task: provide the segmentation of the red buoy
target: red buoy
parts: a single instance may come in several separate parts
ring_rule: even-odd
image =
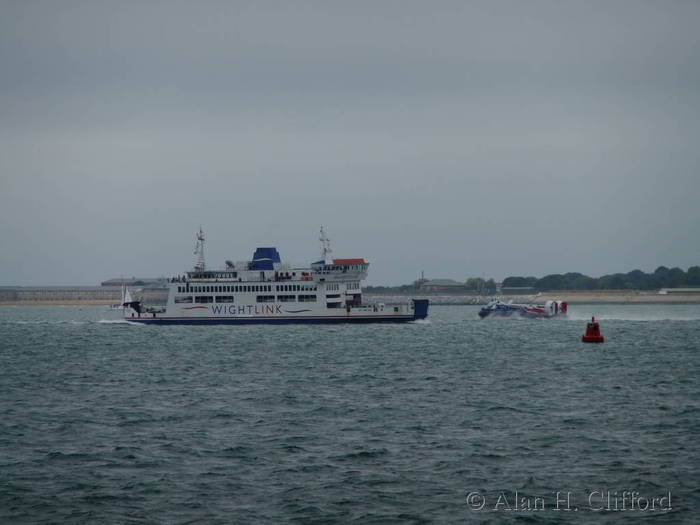
[[[600,332],[599,323],[595,321],[595,317],[592,317],[592,321],[587,324],[586,333],[582,337],[582,342],[589,343],[604,343],[604,336]]]

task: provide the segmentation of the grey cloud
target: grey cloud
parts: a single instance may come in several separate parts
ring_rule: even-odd
[[[173,273],[190,263],[191,233],[202,222],[210,237],[210,262],[246,257],[256,245],[275,244],[294,262],[308,262],[316,253],[316,230],[322,222],[335,237],[338,255],[364,255],[373,261],[371,283],[412,281],[423,268],[431,277],[503,276],[575,270],[595,274],[664,265],[697,265],[700,253],[693,236],[700,223],[694,198],[699,192],[697,138],[700,128],[696,27],[700,6],[690,2],[364,2],[221,2],[17,2],[0,7],[0,234],[7,247],[0,255],[4,283],[92,283],[113,275]],[[585,241],[595,235],[598,251]]]

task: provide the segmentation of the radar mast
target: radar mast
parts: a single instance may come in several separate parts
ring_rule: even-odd
[[[196,235],[196,242],[194,252],[195,255],[197,255],[197,261],[194,267],[195,271],[204,271],[206,267],[205,262],[204,248],[205,242],[205,237],[201,225]]]
[[[326,235],[323,226],[321,226],[320,231],[320,235],[319,239],[321,244],[321,256],[322,260],[326,261],[326,255],[332,252],[330,244],[330,239]]]

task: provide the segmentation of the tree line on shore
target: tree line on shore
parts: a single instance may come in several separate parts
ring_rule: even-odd
[[[625,273],[610,274],[595,278],[576,272],[572,272],[564,274],[550,274],[541,278],[516,276],[505,278],[502,284],[503,288],[522,287],[530,287],[538,291],[563,290],[654,290],[662,288],[673,288],[687,286],[700,286],[700,266],[691,266],[686,273],[679,267],[669,268],[661,266],[651,273],[646,273],[638,269]]]
[[[610,274],[595,278],[576,272],[571,272],[563,274],[550,274],[541,278],[533,277],[511,276],[504,279],[502,283],[502,288],[511,288],[531,289],[538,292],[561,290],[656,290],[662,288],[674,288],[687,286],[691,287],[700,286],[700,266],[693,266],[684,271],[679,267],[669,268],[660,265],[653,273],[646,273],[638,269],[625,273]],[[463,292],[487,294],[497,293],[497,285],[494,279],[472,278],[467,278],[462,289],[454,289],[453,292]],[[420,279],[410,284],[392,287],[378,286],[365,286],[365,291],[372,293],[409,293],[420,289],[428,280]]]

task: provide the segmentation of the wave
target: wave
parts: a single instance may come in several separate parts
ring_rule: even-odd
[[[656,313],[640,314],[628,312],[605,312],[596,314],[595,312],[587,314],[579,312],[575,313],[569,312],[566,319],[570,321],[589,321],[593,315],[597,321],[637,321],[641,322],[654,321],[700,321],[700,313],[696,314],[675,314],[668,312],[660,312]]]
[[[142,324],[143,323],[139,323],[130,321],[123,319],[102,319],[96,322],[99,324],[125,324],[135,326],[141,326]]]
[[[85,320],[81,321],[77,320],[61,320],[57,321],[45,320],[18,320],[16,321],[7,321],[10,323],[21,325],[59,325],[63,324],[78,325],[88,324],[90,322]]]

